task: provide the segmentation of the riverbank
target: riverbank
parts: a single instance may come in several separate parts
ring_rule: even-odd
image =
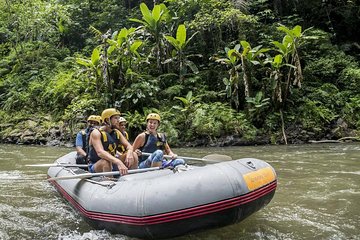
[[[37,121],[26,119],[12,123],[6,123],[0,124],[0,143],[28,145],[66,146],[73,147],[75,139],[76,133],[85,126],[84,123],[80,123],[69,125],[62,122],[54,122],[49,118],[42,118]],[[332,125],[325,131],[320,134],[313,131],[307,131],[303,129],[298,125],[292,125],[285,129],[288,144],[299,144],[323,142],[339,142],[360,141],[360,135],[357,129],[349,128],[344,121],[339,121]],[[274,133],[262,133],[259,131],[258,135],[251,139],[235,134],[233,135],[223,136],[213,139],[206,137],[199,137],[195,140],[190,142],[185,142],[180,146],[191,147],[202,147],[206,146],[213,147],[238,146],[249,146],[273,144],[286,144],[280,132]],[[177,147],[176,144],[172,143],[172,146]]]

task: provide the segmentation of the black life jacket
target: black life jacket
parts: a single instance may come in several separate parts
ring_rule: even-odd
[[[97,129],[101,134],[101,139],[102,145],[105,151],[109,152],[111,155],[115,156],[117,148],[120,142],[120,136],[121,132],[119,130],[115,129],[110,133],[107,132],[101,129]],[[91,144],[89,147],[89,160],[93,163],[94,163],[101,159],[100,158],[97,154],[94,148],[93,148]]]
[[[126,149],[124,145],[120,143],[118,147],[118,151],[122,153],[125,153],[126,151]],[[129,141],[129,136],[127,132],[125,131],[126,132],[120,134],[123,134],[127,141],[128,139]]]
[[[157,133],[156,139],[155,141],[153,137],[150,138],[150,136],[156,137],[147,131],[145,131],[145,138],[144,145],[140,147],[140,149],[142,152],[151,153],[155,152],[157,150],[165,150],[166,138],[165,134],[159,133]],[[143,160],[147,159],[147,156],[142,156],[140,160],[140,162],[145,161]]]

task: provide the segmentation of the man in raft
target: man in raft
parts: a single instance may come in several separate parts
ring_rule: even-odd
[[[134,153],[132,145],[130,144],[120,131],[116,129],[118,122],[120,118],[120,112],[114,108],[110,108],[104,110],[101,115],[103,123],[102,127],[93,130],[90,135],[89,144],[89,158],[90,162],[89,171],[93,173],[98,172],[105,172],[112,171],[114,165],[119,170],[121,175],[127,174],[129,169],[137,168],[138,163],[137,154]],[[117,149],[120,144],[124,146],[127,152],[123,162],[118,158],[116,156]]]
[[[76,138],[75,145],[77,153],[76,158],[76,164],[87,164],[88,162],[88,158],[87,160],[88,154],[88,144],[87,142],[89,135],[93,128],[99,127],[101,123],[101,116],[94,115],[90,115],[87,120],[87,125],[86,129],[84,129],[78,132]]]

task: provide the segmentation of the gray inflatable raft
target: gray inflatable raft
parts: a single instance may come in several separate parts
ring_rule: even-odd
[[[168,238],[183,235],[191,232],[233,224],[244,219],[269,203],[273,197],[277,186],[277,178],[274,169],[264,161],[252,158],[245,158],[198,167],[194,166],[179,168],[178,171],[167,169],[121,176],[116,182],[97,178],[87,179],[72,179],[51,181],[62,196],[92,225],[98,229],[105,229],[113,233],[118,233],[137,238],[150,239]],[[48,177],[68,176],[86,172],[84,170],[74,167],[50,167],[48,171]],[[57,164],[75,164],[75,152],[72,152],[56,160]]]

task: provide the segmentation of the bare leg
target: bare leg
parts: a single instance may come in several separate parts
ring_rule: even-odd
[[[108,172],[112,170],[112,164],[108,161],[101,159],[95,163],[94,168],[95,172]]]

